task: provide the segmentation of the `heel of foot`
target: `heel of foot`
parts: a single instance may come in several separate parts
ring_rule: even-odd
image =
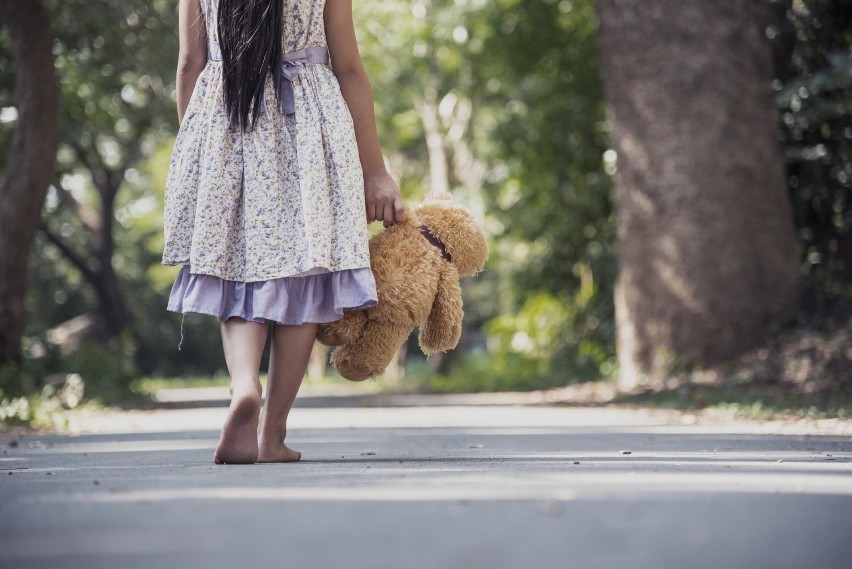
[[[272,463],[295,462],[301,459],[301,452],[291,449],[282,443],[280,444],[271,446],[261,445],[258,456],[257,462],[262,463]]]
[[[219,464],[249,464],[257,462],[258,456],[257,430],[260,408],[260,397],[256,394],[242,396],[235,396],[233,400],[214,455],[214,463]]]

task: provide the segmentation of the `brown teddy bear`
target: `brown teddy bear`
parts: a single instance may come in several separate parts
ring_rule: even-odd
[[[406,211],[405,221],[392,225],[370,239],[371,267],[376,280],[378,304],[368,309],[347,311],[342,319],[319,326],[317,339],[327,346],[338,346],[331,355],[331,362],[342,376],[355,382],[381,375],[414,328],[420,325],[419,346],[426,356],[455,348],[461,336],[463,312],[460,277],[474,275],[483,269],[488,255],[487,237],[467,210],[448,197],[430,198],[412,211]]]

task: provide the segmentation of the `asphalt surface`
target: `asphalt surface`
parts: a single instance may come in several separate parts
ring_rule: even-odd
[[[304,398],[292,413],[288,444],[304,453],[301,463],[278,465],[216,466],[211,458],[225,410],[216,406],[114,414],[75,425],[77,429],[102,431],[71,436],[0,437],[0,568],[231,568],[235,567],[400,568],[684,568],[827,569],[852,567],[852,438],[782,423],[712,423],[676,414],[607,409],[503,405],[467,400],[407,399],[380,406],[343,405],[340,401]]]

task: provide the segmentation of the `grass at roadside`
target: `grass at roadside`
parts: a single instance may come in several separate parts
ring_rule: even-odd
[[[814,419],[852,419],[852,393],[842,385],[803,393],[798,385],[787,382],[738,381],[731,380],[708,385],[684,383],[667,388],[646,389],[613,397],[612,403],[686,410],[714,410],[740,418],[755,419],[784,417]]]
[[[852,391],[848,382],[798,382],[733,371],[726,374],[715,370],[667,380],[628,391],[619,391],[614,380],[592,381],[545,389],[508,389],[502,390],[535,393],[542,402],[560,405],[583,406],[619,405],[633,407],[661,408],[688,411],[704,411],[745,419],[799,418],[816,419],[852,419]],[[460,376],[448,378],[437,384],[431,379],[429,367],[418,363],[400,380],[379,377],[360,384],[350,382],[332,373],[320,379],[306,380],[301,392],[315,392],[345,390],[366,394],[385,393],[468,393],[501,391],[497,389],[481,389],[480,382],[470,382]],[[140,393],[151,394],[160,389],[203,387],[228,387],[228,377],[184,377],[180,378],[146,378],[138,382],[136,388]],[[260,377],[265,389],[266,374]]]
[[[78,414],[93,413],[103,409],[103,405],[96,401],[86,401],[69,408],[53,397],[46,397],[42,395],[32,395],[9,399],[4,399],[0,404],[0,433],[8,433],[34,431],[44,431],[61,432],[66,431],[74,416]]]
[[[770,340],[727,363],[680,373],[672,371],[666,379],[654,380],[629,391],[618,391],[614,378],[580,382],[557,371],[547,375],[539,373],[529,364],[512,367],[497,358],[479,358],[468,362],[462,361],[446,377],[423,367],[415,368],[403,384],[426,392],[536,391],[544,402],[569,405],[621,405],[694,411],[707,410],[729,416],[748,419],[773,418],[852,419],[852,319],[809,317],[780,331]]]

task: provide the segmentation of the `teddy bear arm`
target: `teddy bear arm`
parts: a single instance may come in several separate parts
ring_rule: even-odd
[[[354,340],[362,333],[367,321],[366,310],[350,310],[345,312],[343,318],[327,323],[323,323],[318,327],[317,336],[317,340],[322,344],[329,346],[337,346],[345,344]]]
[[[463,315],[463,308],[461,290],[458,273],[452,265],[448,265],[440,274],[436,294],[431,311],[425,323],[420,327],[419,342],[422,351],[428,355],[438,352],[445,351],[456,347],[461,335]]]

